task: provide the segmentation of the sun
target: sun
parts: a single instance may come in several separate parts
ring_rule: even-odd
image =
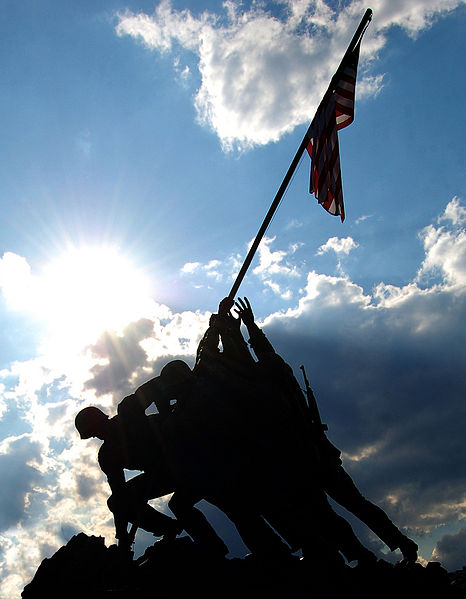
[[[55,340],[65,345],[91,343],[104,329],[119,330],[126,324],[143,316],[150,302],[150,287],[148,277],[115,248],[98,246],[94,247],[88,246],[69,250],[48,264],[44,269],[41,277],[36,300],[36,308],[46,320]]]

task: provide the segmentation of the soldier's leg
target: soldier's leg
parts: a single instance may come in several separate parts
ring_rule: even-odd
[[[162,496],[170,493],[172,489],[159,485],[155,479],[148,473],[144,473],[135,477],[126,483],[124,492],[117,496],[112,495],[107,502],[110,510],[115,514],[120,516],[124,516],[127,521],[133,523],[156,536],[173,535],[179,534],[182,529],[179,523],[174,519],[162,513],[155,509],[147,503],[150,499]]]
[[[242,509],[237,506],[228,508],[222,507],[223,510],[233,523],[246,546],[248,547],[252,554],[261,557],[272,559],[284,557],[290,555],[291,551],[281,538],[265,520],[261,515],[254,510]]]
[[[349,522],[335,512],[329,503],[326,511],[325,518],[327,523],[329,534],[338,548],[343,554],[349,562],[357,560],[359,564],[374,564],[377,560],[376,556],[360,542],[353,530]]]
[[[279,507],[271,510],[265,514],[267,519],[291,546],[293,551],[302,549],[304,555],[314,560],[327,561],[335,564],[342,563],[340,552],[350,561],[356,560],[360,562],[375,561],[375,555],[362,545],[348,522],[334,512],[322,490],[315,487],[301,487],[298,491],[290,492],[286,497],[282,497],[278,503]]]
[[[168,506],[186,531],[194,541],[202,545],[206,552],[223,557],[230,551],[222,540],[217,534],[205,516],[195,505],[202,497],[188,491],[176,490],[172,497],[169,501]]]
[[[231,487],[226,492],[213,492],[206,496],[207,500],[223,511],[235,526],[244,543],[255,556],[267,558],[279,558],[291,555],[290,549],[282,539],[262,516],[262,506],[251,487],[242,487],[238,490]]]
[[[363,496],[345,470],[341,466],[328,471],[325,476],[325,489],[329,496],[356,516],[370,528],[392,551],[398,548],[402,551],[404,558],[410,561],[417,561],[417,545],[400,531],[381,508],[368,500]]]

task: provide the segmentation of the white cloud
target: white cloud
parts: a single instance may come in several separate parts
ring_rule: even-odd
[[[287,231],[288,230],[300,228],[303,226],[303,222],[295,218],[292,218],[286,226]]]
[[[181,272],[190,274],[191,273],[195,271],[200,265],[200,263],[198,262],[187,262],[189,263],[185,263],[181,270]]]
[[[395,25],[406,30],[410,35],[415,36],[421,31],[431,26],[435,19],[462,4],[462,0],[408,0],[381,0],[372,4],[374,13],[377,17],[377,31],[383,31]],[[361,1],[352,4],[360,8],[366,5]]]
[[[35,288],[35,282],[31,274],[31,269],[25,258],[11,252],[5,252],[0,262],[0,286],[4,296],[9,306],[14,309],[22,309],[29,305],[32,297],[36,297]]]
[[[466,231],[462,231],[456,235],[450,231],[445,231],[443,228],[437,229],[431,225],[423,230],[422,235],[424,246],[427,252],[425,259],[418,274],[418,279],[422,280],[431,273],[440,272],[450,285],[463,287],[466,283]]]
[[[373,215],[362,215],[362,216],[358,218],[355,220],[355,224],[360,224],[360,223],[373,217]]]
[[[459,198],[456,195],[448,204],[444,212],[444,214],[439,217],[438,222],[441,222],[445,220],[450,221],[454,225],[460,225],[466,223],[466,207],[462,205]]]
[[[444,226],[437,227],[430,225],[424,228],[420,235],[426,251],[426,256],[418,272],[417,281],[424,281],[433,275],[440,273],[444,280],[452,287],[463,288],[466,284],[466,231],[464,227],[466,220],[466,209],[460,202],[459,198],[455,197],[447,205],[444,212],[438,219],[438,223],[445,223]]]
[[[333,251],[337,254],[343,254],[348,255],[352,250],[357,248],[360,245],[350,237],[342,238],[337,237],[329,238],[327,242],[318,248],[317,255],[321,255],[329,251]]]
[[[382,308],[391,308],[398,304],[406,304],[411,303],[414,311],[412,322],[416,313],[418,319],[417,328],[436,326],[436,320],[428,312],[424,315],[416,309],[419,301],[423,304],[438,302],[442,294],[449,293],[456,295],[463,295],[466,282],[466,230],[460,225],[465,222],[464,215],[464,208],[456,196],[447,205],[444,212],[438,219],[438,223],[450,223],[449,228],[445,225],[441,226],[429,225],[421,231],[420,238],[423,242],[425,253],[425,257],[413,281],[402,287],[381,283],[375,287],[374,296],[378,306]],[[443,315],[438,313],[437,318],[442,319]]]
[[[376,97],[380,93],[383,88],[384,84],[384,74],[379,74],[372,76],[363,76],[357,83],[356,99],[367,97]]]
[[[283,287],[283,279],[296,279],[301,276],[299,270],[289,258],[304,244],[296,243],[290,244],[286,250],[272,250],[276,237],[269,238],[265,235],[259,246],[254,260],[259,262],[250,272],[257,277],[278,295],[284,298],[288,298],[292,295],[290,289]],[[185,264],[181,270],[183,274],[195,276],[199,287],[202,275],[220,282],[229,281],[235,278],[244,260],[244,256],[232,255],[222,260],[214,259],[206,263],[194,262]],[[251,246],[252,241],[248,245],[248,250]]]
[[[215,130],[225,150],[242,149],[275,141],[298,125],[310,120],[349,41],[367,7],[363,0],[353,0],[343,7],[335,10],[322,0],[283,0],[275,6],[286,7],[285,16],[281,20],[268,10],[260,3],[254,3],[248,10],[232,0],[223,4],[225,12],[218,14],[206,12],[195,18],[188,9],[175,10],[168,0],[162,0],[152,15],[128,12],[119,15],[117,35],[129,35],[140,40],[150,49],[163,53],[174,51],[175,46],[195,54],[202,81],[194,99],[199,121]],[[399,26],[412,36],[430,26],[435,19],[462,4],[461,0],[376,0],[373,4],[374,18],[366,34],[361,55],[361,70],[357,90],[358,96],[375,96],[383,87],[383,74],[364,72],[365,68],[374,65],[377,54],[386,43],[385,34],[390,27]],[[180,71],[181,67],[178,61],[175,70]]]
[[[287,262],[285,258],[295,252],[298,246],[291,245],[287,251],[281,250],[272,251],[271,246],[277,237],[264,237],[258,248],[259,265],[252,270],[254,274],[259,275],[263,278],[273,275],[297,276],[298,274],[296,267]]]

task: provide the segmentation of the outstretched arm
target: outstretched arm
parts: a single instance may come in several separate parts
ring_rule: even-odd
[[[241,320],[233,316],[230,311],[234,304],[234,302],[230,297],[226,297],[219,302],[218,313],[212,315],[209,322],[209,326],[200,343],[198,349],[195,369],[198,371],[205,367],[216,367],[220,358],[224,361],[229,359],[231,367],[235,364],[249,364],[253,359],[245,342],[241,334],[240,329]],[[223,346],[223,352],[219,352],[220,339]]]
[[[255,362],[244,339],[240,329],[241,325],[241,318],[233,316],[230,311],[234,304],[233,298],[227,297],[221,301],[219,306],[218,323],[223,349],[223,357],[230,362],[231,367],[240,367],[249,366]]]
[[[249,342],[255,353],[259,359],[266,355],[275,354],[275,350],[263,332],[254,321],[254,315],[249,300],[245,297],[244,299],[238,298],[238,302],[235,302],[236,310],[235,310],[247,328],[250,337]]]
[[[158,376],[148,381],[137,388],[134,395],[144,413],[151,403],[154,403],[160,415],[167,415],[171,410],[170,400],[166,396],[160,381],[160,377]]]
[[[236,308],[235,311],[241,319],[247,328],[249,333],[255,325],[254,319],[254,315],[249,301],[247,297],[243,299],[239,298],[235,304]]]

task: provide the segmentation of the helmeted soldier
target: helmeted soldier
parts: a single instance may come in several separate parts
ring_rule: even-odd
[[[341,452],[328,439],[322,429],[316,432],[315,427],[308,426],[309,420],[306,416],[307,406],[304,396],[290,366],[276,353],[272,345],[263,332],[254,321],[254,317],[249,301],[245,298],[236,302],[237,312],[246,326],[249,334],[249,343],[258,359],[258,364],[262,371],[264,379],[268,381],[271,389],[276,393],[282,393],[303,417],[301,420],[307,430],[314,456],[317,448],[319,480],[327,494],[338,503],[354,514],[372,530],[391,550],[400,549],[405,560],[414,563],[417,559],[417,545],[399,530],[383,510],[362,495],[342,465]]]
[[[155,418],[146,416],[142,407],[137,405],[138,401],[134,395],[130,395],[119,404],[117,415],[111,418],[97,407],[91,406],[83,409],[76,415],[75,424],[82,439],[96,437],[104,441],[99,450],[98,455],[99,466],[106,475],[112,494],[108,500],[108,507],[113,512],[118,546],[128,550],[131,540],[128,531],[128,523],[131,522],[157,536],[174,535],[179,534],[182,529],[176,520],[156,510],[147,503],[149,499],[165,495],[173,491],[173,483],[169,472],[165,466],[157,440],[159,433]],[[144,471],[126,483],[124,469]]]
[[[349,561],[375,560],[375,556],[360,543],[348,522],[334,512],[329,504],[325,494],[313,475],[309,455],[308,431],[305,422],[304,406],[281,391],[267,375],[262,366],[254,361],[240,331],[240,321],[228,314],[222,319],[220,314],[211,320],[211,330],[206,332],[203,341],[208,344],[207,350],[201,346],[194,371],[200,372],[202,378],[218,377],[218,371],[222,372],[218,394],[236,416],[229,419],[229,434],[242,441],[236,452],[237,459],[243,460],[240,472],[236,474],[239,487],[247,489],[249,507],[271,524],[289,544],[293,551],[307,545],[307,555],[310,547],[318,546],[317,557],[338,562],[340,549]],[[219,306],[228,306],[230,299],[226,297]],[[207,357],[208,369],[202,363],[202,356]],[[225,351],[220,352],[217,346],[220,340]],[[216,368],[216,360],[222,363]],[[209,415],[205,409],[204,418]]]
[[[178,360],[168,363],[162,370],[160,376],[166,394],[172,400],[176,400],[173,423],[179,430],[178,438],[183,440],[173,451],[182,454],[176,462],[184,471],[179,477],[190,482],[170,499],[169,506],[173,513],[185,523],[189,521],[189,514],[193,505],[201,499],[205,499],[223,511],[234,523],[246,546],[257,556],[278,556],[289,555],[289,549],[262,517],[247,487],[250,456],[244,424],[248,407],[243,378],[247,370],[238,356],[242,354],[250,358],[249,366],[253,366],[254,362],[239,330],[238,321],[228,311],[233,304],[222,301],[217,314],[212,315],[208,328],[199,345],[195,365],[192,371],[187,364]],[[219,352],[218,345],[221,339],[224,351]]]
[[[178,472],[163,433],[163,423],[170,420],[171,410],[157,378],[139,387],[135,393],[124,398],[117,407],[117,415],[111,418],[95,406],[85,408],[76,415],[75,424],[82,438],[96,437],[104,441],[99,450],[98,461],[102,471],[106,474],[112,493],[107,503],[114,516],[118,546],[127,549],[132,541],[128,532],[128,522],[152,533],[156,536],[173,537],[182,532],[184,527],[183,523],[156,510],[148,504],[148,500],[169,494],[182,487],[181,481],[175,477]],[[190,535],[208,551],[219,552],[223,556],[229,551],[201,512],[195,508],[199,537]],[[126,482],[124,469],[144,471]],[[152,402],[156,403],[160,413],[147,415],[145,411]]]

